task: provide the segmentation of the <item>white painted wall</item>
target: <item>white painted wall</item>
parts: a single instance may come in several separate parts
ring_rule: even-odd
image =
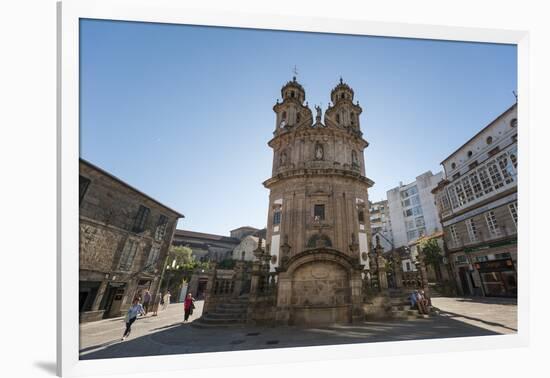
[[[277,256],[277,260],[275,264],[274,265],[271,261],[270,264],[270,271],[273,272],[275,271],[275,268],[279,266],[279,262],[280,258],[279,254],[280,240],[280,235],[273,235],[271,238],[271,244],[270,253],[273,257],[273,255]]]
[[[369,259],[368,257],[369,247],[367,235],[365,232],[359,232],[358,237],[359,242],[360,262],[361,264],[365,265],[364,269],[368,269],[369,267]],[[363,260],[363,252],[367,252],[367,258]]]

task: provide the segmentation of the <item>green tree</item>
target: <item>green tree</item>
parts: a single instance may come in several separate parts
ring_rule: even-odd
[[[442,251],[440,246],[436,238],[435,238],[425,240],[420,243],[420,248],[422,252],[425,264],[432,266],[437,277],[438,281],[441,280],[441,276],[440,265],[443,261]]]
[[[191,277],[196,269],[209,269],[209,262],[198,262],[192,254],[191,248],[184,246],[170,246],[169,253],[166,262],[167,266],[163,278],[162,284],[163,292],[168,289],[172,294],[175,301],[177,297],[177,293],[179,293],[184,282],[189,282]]]

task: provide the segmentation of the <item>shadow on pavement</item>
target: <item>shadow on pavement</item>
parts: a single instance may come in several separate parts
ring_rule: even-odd
[[[494,322],[487,321],[482,319],[460,314],[447,311],[441,311],[441,315],[443,316],[458,317],[467,319],[477,321],[490,326],[494,326],[503,328],[518,332],[516,328],[509,327],[503,324]]]
[[[315,328],[285,327],[233,327],[204,329],[191,327],[189,323],[162,327],[161,331],[110,345],[86,348],[91,352],[81,351],[80,359],[90,359],[113,358],[195,353],[218,352],[274,348],[318,346],[358,343],[417,340],[498,335],[499,333],[444,316],[436,316],[431,318],[406,321],[363,322],[358,324],[336,325]]]
[[[113,340],[100,344],[80,349],[79,353],[83,353],[88,351],[93,350],[100,348],[109,346],[117,343],[120,342],[120,338],[116,338],[118,339]]]
[[[169,329],[182,325],[182,322],[180,321],[172,324],[166,325],[164,326],[151,329],[150,331],[157,331],[167,329]]]
[[[465,297],[461,298],[457,298],[457,302],[472,303],[495,304],[504,305],[512,305],[517,306],[517,298],[499,297]]]

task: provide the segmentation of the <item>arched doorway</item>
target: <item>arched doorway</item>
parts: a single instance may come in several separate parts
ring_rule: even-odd
[[[308,324],[347,323],[351,321],[350,312],[351,300],[349,272],[342,266],[332,261],[319,260],[306,263],[300,266],[293,272],[291,300],[292,309],[291,316],[291,324]]]

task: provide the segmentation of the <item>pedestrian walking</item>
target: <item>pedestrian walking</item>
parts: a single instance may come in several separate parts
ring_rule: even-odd
[[[149,311],[150,307],[152,298],[150,292],[147,290],[146,289],[143,295],[143,305],[145,313],[146,316]]]
[[[194,308],[195,308],[194,301],[195,299],[193,298],[191,293],[188,293],[188,294],[184,302],[184,322],[187,322],[189,317],[192,313]]]
[[[144,312],[143,307],[139,302],[139,298],[135,297],[132,303],[132,304],[128,310],[128,311],[125,318],[126,327],[125,331],[121,340],[123,341],[124,340],[130,335],[131,329],[132,324],[134,323],[138,316],[140,314],[144,315]]]
[[[170,301],[171,296],[170,291],[169,292],[168,290],[164,296],[163,300],[164,302],[163,306],[163,310],[166,310]]]

